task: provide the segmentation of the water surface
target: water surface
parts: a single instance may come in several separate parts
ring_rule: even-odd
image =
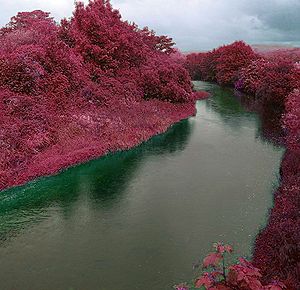
[[[210,90],[213,95],[210,99],[197,102],[198,116],[177,123],[166,133],[155,137],[135,149],[110,155],[70,169],[56,176],[40,179],[27,185],[0,193],[0,273],[1,289],[34,290],[66,290],[70,289],[95,290],[170,289],[175,283],[187,280],[193,277],[192,264],[209,252],[212,243],[220,240],[233,244],[237,255],[251,256],[254,239],[258,232],[266,223],[268,210],[272,205],[272,192],[276,184],[283,149],[270,143],[261,137],[261,124],[258,115],[245,111],[230,90],[197,81],[196,88]]]

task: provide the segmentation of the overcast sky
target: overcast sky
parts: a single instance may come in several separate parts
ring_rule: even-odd
[[[112,0],[113,7],[119,9],[124,19],[136,22],[140,27],[148,26],[160,34],[167,34],[173,38],[181,50],[186,51],[206,50],[236,40],[244,40],[250,43],[275,43],[300,44],[300,0]],[[28,11],[39,9],[50,12],[58,20],[65,16],[70,16],[73,9],[73,0],[0,0],[0,26],[5,25],[13,15],[20,11]]]

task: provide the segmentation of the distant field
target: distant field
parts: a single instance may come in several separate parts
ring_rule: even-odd
[[[285,58],[292,59],[296,62],[299,61],[300,57],[300,47],[296,47],[285,45],[252,45],[253,50],[263,56],[267,58],[276,58],[280,56]]]
[[[294,45],[282,44],[254,44],[250,46],[253,48],[254,52],[255,51],[259,53],[263,53],[267,52],[274,51],[282,50],[292,52],[300,52],[300,42],[298,46]],[[188,51],[181,52],[185,55],[187,55],[193,53],[205,52],[209,50],[204,50],[198,49],[200,50]]]
[[[283,50],[296,51],[300,51],[300,44],[299,47],[286,45],[282,44],[281,46],[280,44],[274,45],[276,44],[272,45],[256,44],[255,45],[251,45],[254,50],[260,52],[264,52],[278,50]]]

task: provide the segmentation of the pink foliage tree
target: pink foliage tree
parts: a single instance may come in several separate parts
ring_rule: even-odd
[[[217,82],[222,85],[231,85],[235,83],[238,79],[238,74],[240,69],[250,64],[252,60],[253,60],[258,56],[254,52],[250,46],[241,41],[237,41],[230,45],[224,46],[216,50],[218,57],[216,69],[217,72],[216,75]]]
[[[111,151],[133,146],[147,138],[166,129],[171,124],[194,113],[194,96],[189,76],[178,57],[174,57],[173,40],[165,36],[158,36],[148,28],[140,29],[134,24],[122,21],[119,12],[113,9],[109,1],[95,0],[85,5],[78,1],[73,15],[69,20],[63,19],[60,24],[55,23],[48,13],[39,10],[19,13],[0,31],[0,122],[0,190],[9,186],[22,183],[40,175],[54,173],[67,166]],[[145,117],[149,123],[145,127]]]

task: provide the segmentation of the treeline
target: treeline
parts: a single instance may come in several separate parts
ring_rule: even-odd
[[[239,41],[232,44],[221,47],[205,53],[194,53],[186,56],[185,65],[193,79],[215,82],[221,85],[234,87],[238,91],[245,93],[266,112],[274,112],[280,117],[274,120],[282,127],[284,134],[284,139],[287,150],[281,165],[281,183],[274,195],[274,206],[270,214],[268,225],[257,237],[253,259],[254,265],[261,269],[263,283],[278,279],[284,282],[288,289],[300,289],[300,274],[299,270],[300,260],[300,149],[300,49],[285,49],[264,51],[254,50],[243,42]]]
[[[53,173],[69,165],[112,151],[131,147],[155,134],[163,131],[173,123],[194,113],[194,97],[188,72],[177,60],[172,40],[165,36],[158,36],[148,28],[140,29],[137,25],[122,21],[119,12],[113,9],[109,1],[95,0],[86,5],[77,2],[73,16],[69,19],[63,19],[59,25],[46,12],[38,11],[18,13],[0,32],[0,190],[6,187],[19,184],[41,175]]]
[[[261,54],[257,51],[255,51],[248,45],[241,41],[240,41],[203,53],[194,53],[187,55],[185,65],[193,79],[214,82],[224,86],[232,86],[241,91],[251,95],[262,102],[268,105],[276,105],[283,109],[287,96],[300,86],[300,72],[298,63],[300,60],[300,49],[291,54],[289,50],[282,50],[266,52]]]

